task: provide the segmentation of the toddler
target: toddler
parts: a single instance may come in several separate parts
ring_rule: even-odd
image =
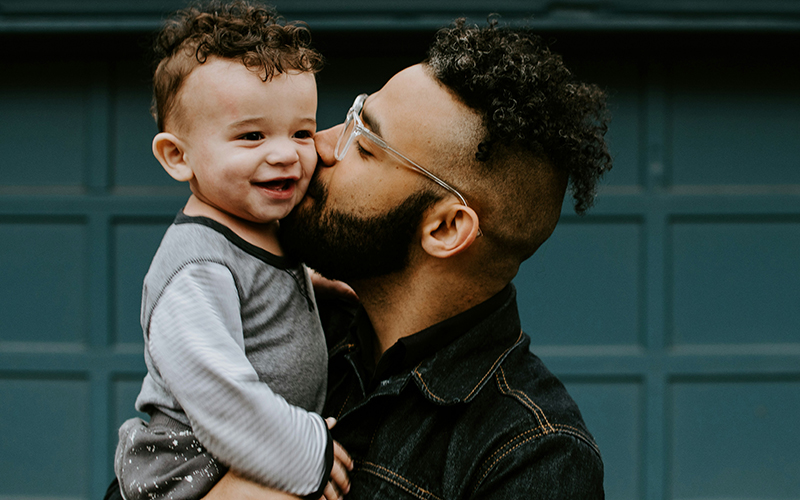
[[[332,491],[329,482],[335,446],[320,413],[326,396],[327,358],[325,342],[306,268],[282,252],[276,237],[278,222],[302,199],[316,165],[315,135],[317,98],[315,74],[321,67],[322,57],[309,47],[309,33],[303,26],[284,22],[269,8],[239,0],[230,4],[215,3],[181,10],[163,27],[156,40],[158,63],[154,76],[154,111],[159,130],[152,143],[153,153],[171,177],[189,183],[192,195],[166,233],[145,277],[141,313],[147,371],[135,408],[150,415],[150,422],[131,418],[120,429],[114,469],[126,500],[157,498],[191,499],[203,497],[228,468],[247,478],[293,494],[315,499]]]

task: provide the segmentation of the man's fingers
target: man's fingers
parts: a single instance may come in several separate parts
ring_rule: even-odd
[[[297,497],[278,490],[272,490],[266,487],[247,480],[229,471],[222,478],[209,492],[203,499],[206,500],[228,500],[232,499],[241,500],[293,500],[301,500]]]
[[[330,476],[331,480],[338,488],[342,493],[347,494],[350,490],[350,482],[348,474],[353,468],[353,463],[350,456],[338,442],[334,441],[334,461]]]
[[[358,302],[358,297],[354,290],[348,285],[343,282],[334,280],[330,280],[324,277],[313,269],[309,269],[309,276],[316,295],[322,298],[341,298],[356,303]]]
[[[341,494],[340,496],[331,482],[328,482],[324,491],[323,496],[321,500],[342,500]]]
[[[330,483],[332,483],[336,486],[338,490],[345,494],[349,493],[350,487],[350,481],[346,470],[342,463],[335,459],[330,476]]]
[[[347,494],[350,490],[350,482],[348,472],[353,469],[353,463],[351,458],[344,449],[338,442],[334,441],[334,461],[330,476],[332,481],[342,493]]]
[[[342,463],[347,471],[353,471],[353,463],[352,459],[347,452],[338,442],[334,441],[334,460]]]
[[[326,500],[333,500],[328,497],[328,487],[335,486],[335,490],[343,494],[347,494],[350,489],[350,482],[348,474],[353,468],[353,463],[352,459],[346,451],[338,442],[334,441],[333,443],[334,461],[330,476],[330,481],[326,490]],[[336,425],[336,419],[329,417],[324,420],[330,430]]]

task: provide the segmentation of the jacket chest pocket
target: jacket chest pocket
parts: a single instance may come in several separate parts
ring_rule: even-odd
[[[351,476],[352,481],[351,490],[347,496],[347,500],[364,500],[368,499],[383,500],[408,500],[412,499],[425,500],[445,500],[440,493],[432,491],[411,478],[407,478],[383,466],[369,462],[361,462]]]

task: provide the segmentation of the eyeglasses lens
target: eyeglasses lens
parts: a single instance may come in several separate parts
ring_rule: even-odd
[[[349,148],[353,139],[353,132],[355,125],[354,113],[352,109],[348,113],[344,126],[340,135],[334,152],[337,160],[341,161],[343,159]]]

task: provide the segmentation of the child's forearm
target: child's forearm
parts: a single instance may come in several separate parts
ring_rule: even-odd
[[[147,345],[153,362],[180,406],[187,416],[197,437],[221,462],[249,479],[296,494],[304,495],[318,490],[327,478],[332,461],[325,454],[330,445],[327,429],[321,417],[289,404],[261,381],[245,355],[238,306],[238,297],[232,277],[224,266],[210,264],[182,270],[162,295],[152,314]],[[209,287],[214,293],[201,293]]]

